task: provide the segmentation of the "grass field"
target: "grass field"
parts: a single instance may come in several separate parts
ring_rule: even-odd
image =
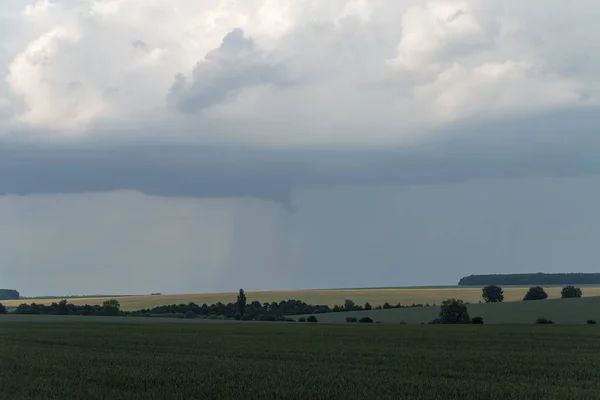
[[[386,302],[393,304],[400,303],[408,305],[415,303],[419,304],[434,303],[438,304],[450,297],[459,298],[468,302],[477,302],[481,300],[481,287],[443,287],[441,288],[401,288],[379,289],[342,289],[320,290],[279,291],[247,292],[248,301],[271,302],[292,299],[301,300],[311,304],[320,304],[332,306],[336,304],[343,304],[345,299],[353,299],[358,305],[369,301],[373,306],[380,305]],[[211,304],[220,301],[224,303],[235,302],[237,293],[205,293],[203,294],[186,294],[151,296],[134,296],[120,297],[121,308],[126,311],[131,311],[163,305],[194,302],[198,304],[206,303]],[[505,301],[514,301],[522,299],[528,288],[522,287],[504,287]],[[47,304],[59,301],[59,299],[38,299],[32,300],[2,301],[6,307],[15,307],[24,302],[30,303]],[[70,298],[69,302],[78,305],[91,304],[100,304],[107,298]],[[584,296],[600,296],[600,286],[582,287]],[[549,287],[545,289],[551,298],[559,298],[561,287]]]
[[[100,318],[103,323],[47,317],[23,319],[0,316],[0,398],[13,400],[58,399],[315,399],[492,399],[598,399],[598,383],[600,379],[600,329],[593,326],[469,326],[333,325],[286,323],[110,323]]]
[[[595,320],[600,324],[600,297],[589,297],[576,299],[553,299],[538,301],[524,301],[489,304],[470,304],[466,307],[471,317],[480,316],[484,318],[485,324],[532,324],[537,318],[542,317],[549,319],[559,324],[585,324],[587,320]],[[382,323],[398,323],[402,321],[409,324],[415,324],[426,323],[439,316],[440,307],[425,307],[421,308],[411,308],[332,313],[318,315],[319,322],[334,323],[344,323],[347,316],[359,318],[367,316]]]

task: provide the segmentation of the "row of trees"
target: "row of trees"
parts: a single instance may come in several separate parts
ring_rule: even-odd
[[[104,301],[102,305],[77,305],[70,303],[65,299],[48,305],[32,303],[30,304],[22,304],[18,306],[14,312],[15,314],[34,315],[79,315],[114,316],[123,315],[127,314],[120,310],[120,305],[118,301],[113,299]]]
[[[504,295],[503,290],[500,286],[494,285],[488,285],[482,289],[482,296],[486,303],[496,303],[504,301]],[[529,288],[529,289],[524,296],[523,300],[543,300],[548,298],[548,295],[542,286],[534,286]],[[581,298],[583,293],[580,288],[570,285],[562,288],[561,293],[561,298]]]

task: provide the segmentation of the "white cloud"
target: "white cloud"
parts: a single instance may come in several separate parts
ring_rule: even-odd
[[[598,33],[595,2],[583,0],[567,10],[558,0],[524,2],[511,0],[500,3],[489,0],[400,1],[382,0],[305,0],[198,1],[194,0],[83,0],[79,2],[41,0],[8,3],[0,8],[12,20],[2,32],[6,42],[0,56],[0,71],[6,71],[5,86],[0,85],[0,96],[10,103],[1,115],[0,133],[34,130],[44,140],[87,138],[175,137],[184,141],[221,140],[278,145],[331,145],[400,144],[446,124],[480,117],[541,112],[563,107],[596,104],[600,88],[597,72],[600,58],[591,51]],[[226,42],[240,46],[227,51]],[[168,132],[161,132],[159,126],[168,126]]]

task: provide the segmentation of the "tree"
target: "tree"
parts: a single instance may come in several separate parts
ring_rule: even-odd
[[[484,321],[482,317],[481,316],[477,316],[473,318],[472,317],[471,324],[484,324]]]
[[[503,302],[504,299],[503,290],[501,287],[494,285],[488,285],[482,289],[482,296],[486,303],[496,303]]]
[[[113,316],[118,315],[120,311],[120,303],[115,299],[111,299],[109,300],[105,300],[103,303],[102,308],[102,312],[104,315],[108,315]]]
[[[581,289],[570,285],[571,286],[565,286],[561,291],[561,296],[563,299],[568,298],[578,298],[582,297],[582,293]]]
[[[369,317],[363,317],[358,320],[359,323],[373,323],[374,321]]]
[[[8,312],[5,306],[1,303],[0,304],[0,315],[5,314],[9,313]]]
[[[239,314],[243,316],[245,314],[247,301],[245,293],[243,289],[240,289],[237,298],[237,309]]]
[[[306,321],[309,322],[315,323],[319,321],[318,320],[316,316],[309,316]]]
[[[364,309],[367,310],[372,310],[372,307],[370,303],[368,302],[366,302],[364,306]]]
[[[346,298],[344,305],[344,309],[347,311],[353,311],[355,307],[355,302],[351,300],[347,299]]]
[[[385,302],[383,306],[383,309],[390,309],[391,307],[391,305],[387,302]]]
[[[523,300],[543,300],[548,298],[548,295],[544,289],[540,286],[535,286],[530,288],[524,297]]]
[[[448,299],[442,302],[441,308],[439,316],[440,323],[445,324],[466,324],[470,323],[470,317],[468,313],[466,304],[462,300],[456,299]]]

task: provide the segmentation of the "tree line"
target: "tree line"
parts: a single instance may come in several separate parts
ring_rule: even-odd
[[[476,275],[471,275],[460,279],[458,285],[461,286],[473,286],[496,285],[512,286],[535,285],[551,285],[555,286],[564,285],[596,285],[600,284],[600,273],[528,273],[526,274],[498,274]]]
[[[482,290],[482,297],[486,303],[496,303],[504,301],[504,296],[503,289],[497,285],[487,285]],[[540,286],[533,286],[528,289],[523,298],[524,301],[533,300],[544,300],[548,298],[548,295],[544,288]],[[572,285],[569,285],[562,288],[561,293],[561,298],[578,298],[582,297],[583,293],[581,289]]]
[[[20,299],[20,294],[17,290],[11,289],[0,289],[0,300],[16,300]]]

